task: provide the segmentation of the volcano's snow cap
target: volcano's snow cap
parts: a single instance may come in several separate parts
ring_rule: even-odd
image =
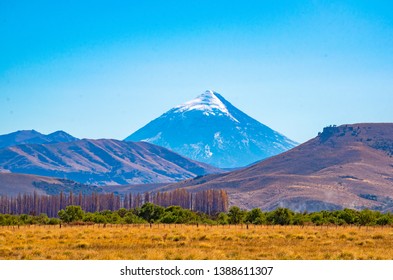
[[[225,115],[231,118],[234,122],[240,122],[230,114],[227,107],[223,103],[215,94],[215,92],[211,90],[206,90],[205,92],[190,101],[177,106],[174,108],[176,113],[181,113],[190,111],[195,110],[203,111],[205,115]]]

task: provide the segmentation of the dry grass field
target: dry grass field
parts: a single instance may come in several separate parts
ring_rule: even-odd
[[[237,260],[274,259],[301,259],[305,260],[324,259],[393,259],[393,228],[369,227],[329,227],[252,226],[248,229],[244,226],[213,226],[163,225],[155,225],[151,228],[147,225],[134,225],[122,226],[109,225],[105,227],[93,226],[75,226],[71,227],[45,226],[0,227],[0,259],[31,259],[82,260],[86,259],[101,260],[135,259],[144,260],[203,260],[207,259],[216,260],[233,259]]]

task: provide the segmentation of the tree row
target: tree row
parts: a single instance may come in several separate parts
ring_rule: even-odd
[[[173,191],[158,192],[154,193],[148,192],[135,194],[131,193],[121,196],[114,193],[94,193],[87,195],[80,193],[76,196],[71,192],[68,194],[62,192],[58,195],[40,195],[35,192],[32,194],[19,194],[14,197],[12,196],[0,195],[0,214],[12,214],[16,215],[27,214],[34,216],[41,214],[45,214],[49,217],[56,217],[59,211],[71,205],[80,206],[83,211],[90,212],[98,212],[106,210],[115,211],[121,208],[130,209],[134,209],[140,207],[144,204],[150,202],[163,207],[172,206],[179,206],[186,209],[202,212],[210,215],[220,212],[226,212],[228,209],[228,194],[223,190],[206,190],[198,192],[189,192],[184,189],[177,189]]]
[[[297,213],[285,208],[278,208],[272,211],[264,212],[257,208],[247,211],[235,206],[230,207],[227,212],[218,212],[214,214],[208,214],[201,212],[185,209],[180,206],[170,206],[164,207],[148,202],[139,207],[127,209],[123,208],[116,210],[105,210],[93,212],[85,212],[81,206],[73,205],[69,205],[58,211],[57,216],[49,218],[46,214],[35,215],[19,214],[21,215],[0,214],[0,225],[18,225],[41,224],[60,224],[65,223],[70,224],[74,223],[81,224],[130,224],[153,223],[178,224],[203,224],[220,225],[233,224],[276,225],[315,225],[319,226],[324,225],[330,225],[343,226],[348,225],[367,226],[378,225],[382,226],[393,225],[393,215],[390,213],[383,213],[366,209],[360,210],[347,209],[332,211],[325,211],[309,213],[305,212],[301,213]]]

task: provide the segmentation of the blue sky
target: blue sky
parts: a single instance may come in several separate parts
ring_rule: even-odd
[[[233,104],[254,118],[298,142],[302,142],[314,137],[326,125],[362,122],[393,122],[393,1],[181,1],[82,1],[0,1],[0,135],[23,129],[35,129],[46,134],[60,129],[80,138],[109,138],[122,139],[174,106],[189,100],[208,89],[217,91]]]

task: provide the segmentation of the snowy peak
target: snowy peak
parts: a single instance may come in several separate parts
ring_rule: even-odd
[[[213,90],[206,90],[205,92],[193,99],[189,101],[175,107],[174,110],[175,113],[182,113],[195,110],[199,111],[203,111],[203,114],[207,116],[212,115],[214,116],[217,115],[219,116],[222,115],[230,117],[233,121],[238,122],[238,120],[232,116],[228,109]]]

